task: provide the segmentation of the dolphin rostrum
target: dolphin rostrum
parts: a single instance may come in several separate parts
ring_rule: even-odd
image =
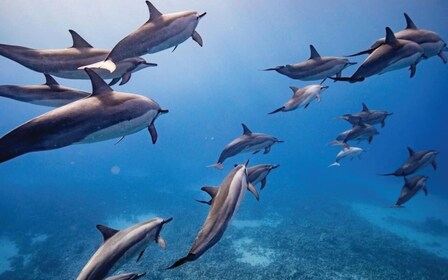
[[[432,31],[418,28],[416,26],[410,17],[405,13],[404,14],[407,25],[405,29],[394,34],[397,39],[402,39],[412,41],[418,44],[423,48],[424,52],[424,56],[427,58],[438,55],[442,59],[443,63],[447,64],[447,59],[443,52],[446,48],[447,45],[441,37],[436,33]],[[349,56],[348,57],[358,56],[364,54],[369,54],[382,45],[385,44],[386,39],[384,38],[379,39],[368,49]]]
[[[434,170],[437,170],[437,165],[435,159],[439,152],[432,150],[424,150],[415,152],[411,147],[407,147],[409,154],[409,158],[404,162],[402,166],[398,168],[395,172],[386,174],[380,174],[386,176],[407,176],[412,174],[425,167],[430,164],[431,164]]]
[[[379,133],[375,127],[371,125],[367,124],[358,124],[348,130],[343,132],[337,136],[336,141],[333,141],[333,145],[338,145],[342,142],[343,143],[347,143],[348,141],[357,140],[357,141],[368,140],[369,145],[372,141],[374,136],[379,134]]]
[[[349,158],[352,159],[355,157],[359,157],[357,158],[361,159],[361,154],[365,151],[361,148],[357,147],[352,147],[344,143],[344,147],[337,155],[334,163],[330,164],[328,167],[338,166],[339,168],[340,164],[339,161],[345,158]]]
[[[140,260],[146,248],[150,242],[155,241],[164,249],[166,248],[166,241],[159,235],[164,225],[172,220],[172,218],[165,220],[161,218],[154,218],[121,230],[114,229],[101,225],[97,225],[98,230],[103,234],[104,242],[86,264],[78,276],[76,280],[91,280],[102,279],[107,276],[109,272],[118,268],[116,264],[122,261],[121,264],[135,257],[137,262]],[[133,280],[138,278],[129,278]]]
[[[410,75],[411,79],[415,75],[417,63],[424,57],[424,50],[420,45],[412,41],[400,39],[397,39],[392,31],[389,27],[386,27],[386,36],[385,43],[373,51],[351,77],[342,77],[330,78],[336,81],[347,81],[351,83],[360,82],[366,78],[375,75],[403,68],[410,67],[411,74]]]
[[[415,176],[410,179],[403,177],[404,179],[404,186],[403,186],[399,197],[395,205],[396,207],[400,207],[409,200],[416,195],[418,191],[423,190],[426,196],[428,195],[428,191],[426,186],[426,182],[428,178],[428,176]]]
[[[210,202],[211,207],[207,217],[201,229],[195,239],[194,243],[187,256],[183,257],[166,269],[171,269],[177,267],[187,262],[193,261],[197,259],[209,249],[215,245],[222,237],[228,226],[238,210],[246,192],[247,188],[256,195],[257,191],[248,182],[248,178],[246,166],[247,164],[239,164],[229,173],[219,187],[203,187],[202,190],[206,191],[212,198]]]
[[[124,274],[116,275],[108,277],[104,280],[135,280],[140,278],[146,275],[146,273],[126,273]]]
[[[327,90],[328,86],[314,85],[310,85],[303,88],[298,88],[294,86],[290,86],[291,90],[293,91],[293,95],[290,100],[289,100],[281,107],[269,113],[269,114],[273,114],[279,112],[283,112],[292,111],[298,108],[302,107],[307,108],[311,102],[316,98],[319,103],[321,99],[320,95],[326,88]]]
[[[248,173],[248,182],[254,186],[259,183],[261,182],[261,185],[260,190],[262,190],[266,185],[267,181],[267,177],[271,171],[272,170],[277,168],[281,165],[261,164],[250,167],[247,169]]]
[[[360,123],[363,124],[367,124],[374,125],[380,123],[381,123],[381,127],[384,127],[386,118],[392,114],[385,111],[377,110],[371,110],[365,105],[367,104],[362,103],[362,110],[360,113],[352,114],[345,114],[339,118],[347,121],[353,125],[356,125]]]
[[[187,11],[167,14],[163,14],[150,2],[146,1],[150,15],[149,20],[136,30],[117,43],[108,55],[106,59],[90,65],[82,66],[90,68],[101,68],[106,69],[112,73],[116,68],[116,64],[123,59],[131,57],[154,53],[173,47],[177,46],[191,37],[195,41],[201,46],[203,45],[202,37],[195,30],[199,21],[206,13],[200,15],[195,11]]]
[[[243,135],[235,139],[226,146],[220,155],[217,163],[207,167],[214,167],[219,169],[223,168],[223,163],[226,159],[234,156],[240,153],[248,152],[252,152],[255,154],[264,149],[264,154],[269,153],[273,144],[278,143],[282,143],[285,141],[279,140],[275,137],[266,134],[258,133],[254,133],[244,124],[242,124],[243,130]]]
[[[153,122],[162,114],[169,110],[163,110],[155,101],[140,95],[113,91],[93,70],[85,69],[91,78],[93,91],[90,96],[55,109],[31,120],[16,128],[0,138],[0,163],[30,152],[56,149],[74,144],[91,143],[121,137],[135,133],[145,128],[149,130],[153,144],[157,139],[157,133]]]
[[[63,49],[46,49],[42,50],[10,45],[0,44],[0,55],[4,56],[28,68],[37,72],[44,73],[59,77],[71,79],[90,79],[84,70],[78,68],[85,65],[104,60],[111,50],[108,50],[95,48],[73,30],[69,30],[72,37],[73,43],[71,47]],[[126,83],[130,78],[132,73],[150,66],[157,66],[157,64],[146,62],[143,58],[137,57],[133,57],[118,63],[116,71],[112,74],[106,70],[98,70],[97,73],[104,79],[122,79],[122,84]]]
[[[273,70],[290,78],[304,81],[323,80],[333,76],[340,77],[342,71],[349,66],[357,63],[355,62],[350,62],[347,58],[324,56],[320,56],[319,54],[313,45],[310,45],[310,52],[311,54],[309,59],[305,61],[295,64],[288,64],[284,66],[279,66],[272,68],[265,69],[264,71],[271,71]]]
[[[90,95],[90,93],[68,87],[62,86],[58,83],[48,74],[44,74],[46,79],[46,83],[41,85],[15,86],[17,85],[0,85],[0,96],[5,97],[24,102],[40,105],[54,107],[59,107],[80,99],[84,98]]]

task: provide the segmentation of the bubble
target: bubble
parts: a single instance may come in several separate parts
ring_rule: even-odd
[[[115,167],[114,165],[111,169],[111,173],[115,175],[118,175],[119,174],[121,170],[120,167],[115,165]]]

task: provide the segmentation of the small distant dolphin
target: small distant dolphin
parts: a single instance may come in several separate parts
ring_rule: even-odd
[[[340,77],[342,71],[349,66],[357,63],[355,62],[350,62],[347,58],[324,56],[320,56],[319,54],[313,45],[310,45],[310,58],[306,61],[295,64],[288,64],[284,66],[279,66],[272,68],[265,69],[264,71],[271,71],[273,70],[290,78],[304,81],[323,80],[333,76]]]
[[[345,131],[337,136],[336,141],[332,143],[336,145],[336,142],[341,141],[346,144],[348,141],[357,140],[357,141],[368,140],[369,145],[372,141],[374,136],[379,134],[379,133],[375,127],[371,125],[367,124],[359,124],[346,131]]]
[[[146,273],[126,273],[124,274],[116,275],[108,277],[104,280],[135,280],[140,278],[146,275]]]
[[[267,177],[271,171],[272,170],[277,168],[281,165],[261,164],[260,165],[256,165],[251,167],[247,169],[248,173],[248,182],[254,186],[259,183],[261,182],[261,186],[260,190],[262,190],[266,185],[267,181]]]
[[[197,259],[209,249],[213,247],[222,237],[228,226],[238,210],[246,192],[246,190],[252,186],[248,183],[247,166],[247,161],[246,164],[239,164],[229,173],[219,187],[203,187],[202,189],[208,193],[213,198],[210,202],[211,207],[208,215],[201,229],[196,237],[193,245],[187,256],[183,257],[167,268],[170,269],[180,266],[187,262],[193,261]],[[257,193],[253,186],[251,192]]]
[[[353,125],[356,125],[360,123],[363,124],[367,124],[374,125],[380,123],[381,123],[381,127],[384,127],[386,118],[392,114],[385,111],[377,110],[369,110],[366,104],[362,103],[362,110],[360,113],[352,114],[345,114],[339,118],[347,121]]]
[[[186,11],[177,13],[163,14],[150,2],[146,1],[149,11],[150,16],[149,20],[136,30],[117,43],[115,47],[110,52],[106,59],[90,65],[86,65],[82,67],[107,69],[112,74],[115,70],[118,62],[126,58],[154,53],[173,47],[177,46],[191,37],[195,41],[201,46],[203,45],[202,37],[195,30],[200,20],[206,13],[200,15],[195,11]]]
[[[113,91],[93,70],[85,69],[91,78],[93,91],[90,96],[55,109],[29,121],[6,134],[0,138],[0,163],[30,152],[56,149],[74,144],[91,143],[121,137],[135,133],[145,128],[149,130],[153,144],[157,139],[157,134],[154,124],[155,120],[162,114],[169,111],[160,108],[159,104],[149,98],[139,95]]]
[[[46,49],[42,50],[10,45],[0,44],[0,55],[8,58],[28,68],[37,72],[44,73],[59,77],[71,79],[90,79],[84,70],[77,69],[84,65],[104,60],[111,50],[108,50],[95,48],[73,30],[69,30],[72,37],[73,43],[72,47],[61,49]],[[123,79],[121,84],[125,84],[130,78],[132,73],[151,66],[157,66],[157,64],[146,62],[142,57],[132,57],[127,60],[121,61],[117,66],[117,70],[112,74],[106,70],[98,70],[97,73],[104,79],[112,79],[116,80]]]
[[[380,175],[387,176],[407,176],[412,174],[425,167],[430,164],[431,164],[434,170],[436,170],[437,166],[435,158],[439,153],[433,150],[424,150],[415,152],[411,147],[407,147],[409,154],[409,158],[404,162],[402,166],[398,168],[395,172],[391,173],[383,174]]]
[[[389,27],[386,27],[386,36],[385,43],[373,51],[351,77],[342,77],[330,78],[336,81],[347,81],[351,83],[360,82],[366,78],[375,75],[407,67],[409,66],[411,71],[410,77],[412,78],[416,72],[416,65],[424,56],[424,50],[420,45],[412,41],[400,39],[397,39],[392,31]]]
[[[84,98],[90,95],[90,93],[75,89],[59,85],[50,75],[44,74],[46,79],[46,83],[42,85],[16,86],[17,85],[0,85],[0,96],[5,97],[24,102],[51,107],[59,107],[80,99]]]
[[[252,152],[255,154],[264,149],[264,154],[269,153],[273,144],[278,143],[282,143],[285,141],[279,140],[275,137],[266,134],[258,133],[254,133],[244,124],[242,124],[243,130],[243,135],[237,138],[228,144],[221,153],[217,163],[207,167],[214,167],[219,169],[223,168],[223,163],[226,159],[236,155],[240,153],[248,152]]]
[[[307,108],[311,102],[316,98],[319,103],[321,99],[320,95],[324,90],[328,88],[328,86],[314,85],[310,85],[303,88],[298,88],[294,86],[289,86],[293,92],[292,98],[281,107],[269,113],[269,114],[273,114],[279,112],[283,112],[292,111],[298,108],[302,107]]]
[[[405,13],[404,14],[407,25],[405,29],[394,34],[397,39],[402,39],[412,41],[418,44],[423,48],[424,52],[424,56],[427,58],[438,55],[442,59],[443,63],[447,64],[447,59],[443,52],[446,51],[446,47],[447,45],[440,36],[436,33],[432,31],[417,28],[411,18]],[[358,56],[364,54],[369,54],[382,45],[385,44],[385,37],[378,40],[368,49],[349,56],[348,57]]]
[[[423,190],[426,196],[428,195],[428,190],[426,186],[426,182],[429,177],[427,176],[415,176],[410,179],[403,177],[405,182],[404,186],[403,186],[399,197],[397,201],[395,206],[397,207],[401,207],[401,205],[408,201],[413,197],[415,196],[418,191]]]
[[[109,271],[116,269],[116,264],[120,261],[127,261],[134,257],[138,256],[136,259],[137,263],[141,258],[146,248],[150,242],[155,241],[164,249],[166,248],[166,241],[159,235],[164,225],[172,220],[172,218],[165,220],[161,218],[154,218],[132,226],[122,230],[117,230],[101,225],[97,225],[98,230],[101,232],[104,238],[104,242],[84,267],[78,276],[76,280],[91,280],[102,279],[108,275]],[[138,279],[136,278],[117,278],[120,279]]]
[[[337,154],[335,162],[329,165],[328,167],[339,166],[340,166],[340,163],[338,162],[344,158],[348,158],[352,159],[355,157],[359,157],[357,158],[361,159],[361,154],[365,151],[361,148],[357,147],[351,147],[346,144],[345,144],[344,148]]]

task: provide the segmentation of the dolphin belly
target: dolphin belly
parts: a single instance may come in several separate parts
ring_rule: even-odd
[[[335,65],[332,67],[323,71],[313,74],[309,73],[308,76],[305,72],[301,75],[304,77],[299,80],[306,81],[312,81],[324,79],[332,76],[337,74],[339,72],[344,69],[344,65],[342,64],[338,65]],[[312,72],[315,72],[315,70],[313,69],[314,71]]]
[[[179,18],[167,27],[173,30],[182,30],[179,32],[175,32],[174,35],[169,37],[165,40],[156,45],[153,46],[147,49],[147,53],[155,53],[167,49],[174,47],[182,43],[191,37],[197,25],[197,21],[196,24],[187,18]],[[161,35],[162,34],[166,33],[165,29],[160,31]]]
[[[272,145],[272,143],[271,141],[267,141],[265,142],[259,143],[255,145],[251,145],[244,148],[241,152],[241,153],[248,152],[252,152],[261,150],[267,147],[268,146]]]
[[[424,54],[427,58],[438,55],[443,49],[445,47],[445,43],[442,41],[438,41],[436,42],[429,42],[421,43],[420,45],[423,49],[424,50]]]
[[[386,67],[380,72],[377,74],[381,74],[395,70],[405,68],[417,62],[418,60],[422,55],[421,53],[415,53],[415,54],[405,57],[401,58],[398,60],[390,64]]]

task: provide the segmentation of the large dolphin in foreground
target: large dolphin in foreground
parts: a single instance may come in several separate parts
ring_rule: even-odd
[[[437,169],[437,165],[435,159],[439,152],[432,150],[424,150],[415,152],[411,147],[407,147],[409,154],[409,158],[404,162],[402,166],[398,168],[395,172],[391,173],[383,174],[380,175],[387,176],[407,176],[412,174],[425,167],[430,163],[435,171]]]
[[[202,37],[195,31],[199,21],[206,13],[200,15],[195,11],[187,11],[167,14],[163,14],[150,2],[146,1],[150,15],[149,20],[136,30],[117,43],[108,55],[106,59],[93,64],[83,66],[90,68],[101,68],[106,69],[112,73],[115,71],[117,63],[124,59],[131,57],[140,56],[146,54],[155,53],[172,47],[176,47],[190,37],[201,46],[203,45]]]
[[[371,110],[365,105],[367,104],[362,103],[362,110],[360,113],[352,114],[345,114],[339,118],[347,121],[353,125],[361,124],[365,124],[374,125],[380,123],[381,123],[381,127],[384,127],[386,118],[393,114],[388,112],[379,110]]]
[[[153,144],[157,139],[157,133],[153,122],[163,113],[169,112],[164,110],[154,101],[146,97],[139,95],[113,91],[93,70],[85,69],[91,78],[93,91],[90,96],[55,109],[31,120],[16,128],[0,138],[0,163],[30,152],[56,149],[74,144],[91,143],[121,137],[135,133],[145,128],[149,130]]]
[[[389,27],[386,27],[386,36],[385,43],[373,51],[351,77],[342,77],[330,78],[336,81],[347,81],[351,83],[360,82],[366,78],[375,75],[403,68],[410,67],[411,72],[410,77],[412,78],[416,72],[416,65],[424,56],[424,50],[420,45],[412,41],[400,39],[397,39],[392,31]]]
[[[342,143],[346,143],[349,141],[358,140],[356,141],[368,140],[369,145],[372,141],[374,136],[379,134],[379,133],[375,127],[371,125],[367,124],[358,124],[348,130],[343,132],[337,136],[336,141],[333,141],[333,144],[338,145],[342,142]]]
[[[179,266],[187,262],[193,261],[197,259],[209,249],[215,245],[222,237],[228,226],[238,210],[246,192],[246,189],[252,186],[248,182],[246,164],[239,164],[229,173],[219,187],[203,187],[202,189],[208,193],[212,198],[210,202],[211,207],[209,213],[190,250],[187,256],[180,259],[170,266],[168,270]],[[256,193],[256,190],[252,187],[251,192]]]
[[[288,64],[284,66],[279,66],[272,68],[265,69],[264,71],[271,71],[273,70],[290,78],[304,81],[323,80],[333,76],[340,77],[342,71],[349,66],[357,63],[355,62],[351,62],[346,58],[326,56],[320,56],[319,54],[313,45],[310,45],[310,57],[308,60],[295,64]]]
[[[146,273],[126,273],[124,274],[116,275],[108,277],[104,280],[135,280],[140,278],[146,275]]]
[[[428,191],[426,186],[426,182],[428,178],[428,176],[415,176],[409,179],[408,180],[405,176],[404,178],[404,182],[405,182],[404,186],[403,186],[399,197],[395,205],[397,207],[401,207],[401,205],[408,201],[417,194],[418,191],[423,190],[426,196],[428,195]]]
[[[15,86],[17,85],[0,85],[0,96],[5,97],[24,102],[40,105],[54,107],[59,107],[80,99],[84,98],[90,95],[90,93],[68,87],[62,86],[58,83],[48,74],[44,74],[46,79],[46,83],[41,85]]]
[[[155,241],[165,250],[166,244],[160,233],[164,225],[172,220],[172,218],[165,220],[161,218],[154,218],[121,230],[114,229],[101,225],[97,225],[98,230],[103,234],[104,242],[86,264],[78,276],[76,280],[91,280],[102,279],[107,276],[109,272],[118,268],[117,263],[121,264],[135,257],[137,262],[140,260],[146,248],[150,242]]]
[[[261,190],[266,186],[267,181],[267,177],[272,170],[277,168],[281,165],[275,164],[277,165],[265,164],[260,164],[251,167],[247,169],[248,173],[248,182],[254,186],[259,183],[261,183],[260,191]]]
[[[71,47],[63,49],[35,49],[19,46],[0,44],[0,55],[8,58],[28,68],[37,72],[44,73],[59,77],[71,79],[90,79],[83,69],[77,69],[81,66],[104,60],[111,50],[94,48],[89,43],[73,30],[69,30],[72,37],[73,43]],[[130,78],[132,73],[151,66],[157,66],[157,64],[146,62],[142,57],[132,57],[126,60],[120,61],[115,72],[111,73],[106,70],[98,70],[97,73],[104,79],[114,79],[115,82],[122,78],[121,84],[125,84]]]
[[[254,133],[244,124],[242,124],[243,130],[243,135],[235,139],[227,145],[223,150],[220,155],[217,163],[207,167],[214,167],[219,169],[223,168],[223,163],[226,159],[234,156],[240,153],[249,152],[257,153],[263,149],[265,154],[269,153],[272,145],[276,143],[281,143],[285,141],[279,140],[275,137],[266,134],[258,133]]]
[[[314,85],[310,85],[303,88],[298,88],[294,86],[290,86],[291,90],[293,91],[293,95],[290,100],[289,100],[281,107],[269,113],[269,114],[273,114],[279,112],[285,112],[292,111],[298,108],[302,107],[307,108],[315,98],[319,103],[321,99],[320,95],[326,88],[327,90],[328,86]]]
[[[394,34],[397,39],[402,39],[412,41],[420,45],[423,49],[425,58],[429,58],[438,55],[442,59],[443,63],[447,64],[447,58],[443,52],[448,50],[446,48],[447,45],[441,37],[436,33],[432,31],[418,28],[416,26],[410,17],[405,13],[404,14],[407,25],[405,29]],[[385,43],[386,39],[384,38],[379,39],[368,49],[349,56],[348,57],[358,56],[364,54],[369,54]]]

